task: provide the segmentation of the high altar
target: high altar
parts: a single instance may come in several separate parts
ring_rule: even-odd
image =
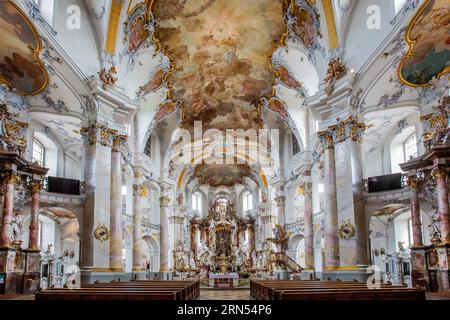
[[[191,252],[194,258],[195,265],[202,278],[219,279],[231,283],[232,279],[244,276],[252,269],[252,253],[255,252],[255,243],[254,220],[251,218],[242,218],[237,215],[232,204],[225,199],[219,198],[209,212],[208,216],[201,220],[197,217],[191,220]]]

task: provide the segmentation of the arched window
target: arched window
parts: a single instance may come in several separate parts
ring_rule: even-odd
[[[405,162],[409,161],[412,157],[413,158],[417,157],[417,145],[415,132],[409,136],[405,141],[403,145],[404,149]]]
[[[40,166],[44,166],[45,164],[45,160],[44,162],[45,156],[45,149],[43,145],[36,139],[33,140],[33,145],[32,162],[37,162]]]
[[[202,211],[202,206],[201,195],[198,193],[193,193],[191,199],[191,206],[192,210],[194,210],[200,212]]]
[[[394,5],[395,15],[396,15],[400,12],[407,1],[408,0],[394,0]]]
[[[253,199],[252,195],[249,191],[245,191],[243,195],[243,211],[245,212],[251,210],[252,210],[253,206]]]

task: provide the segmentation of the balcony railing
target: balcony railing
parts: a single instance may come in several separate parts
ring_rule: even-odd
[[[58,177],[50,177],[52,176],[44,178],[44,190],[50,193],[66,194],[71,195],[80,195],[83,191],[83,184],[80,180],[70,179]]]
[[[369,193],[382,192],[397,190],[403,189],[406,185],[406,175],[401,173],[397,173],[395,174],[391,174],[373,177],[367,178],[369,179],[364,179],[364,190]]]

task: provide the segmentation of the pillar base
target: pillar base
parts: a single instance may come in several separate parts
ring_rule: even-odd
[[[4,295],[7,294],[17,294],[18,283],[21,277],[18,273],[14,272],[15,264],[16,250],[11,248],[0,248],[0,294]]]
[[[159,280],[172,280],[173,276],[172,272],[168,271],[160,271],[158,274]]]
[[[439,268],[437,271],[437,291],[446,291],[450,290],[450,244],[439,244],[436,249],[438,255],[438,259],[439,263],[438,264]]]
[[[411,247],[411,271],[412,287],[420,287],[427,291],[433,291],[431,284],[434,281],[430,281],[430,274],[427,268],[426,257],[426,251],[424,247]]]
[[[26,259],[25,272],[23,280],[23,286],[22,290],[23,294],[28,295],[35,294],[39,287],[40,277],[40,250],[28,250],[26,253]]]

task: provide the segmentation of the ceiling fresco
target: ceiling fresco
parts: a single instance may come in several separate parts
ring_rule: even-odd
[[[204,130],[209,128],[224,129],[241,129],[258,128],[261,120],[259,106],[261,97],[270,96],[274,82],[274,73],[267,62],[274,50],[275,46],[287,29],[284,20],[285,4],[284,0],[270,0],[246,1],[244,6],[240,0],[171,0],[169,1],[156,1],[154,11],[158,26],[155,36],[160,42],[165,51],[173,60],[174,69],[168,77],[173,100],[182,101],[184,108],[183,125],[188,128],[192,126],[194,121],[202,121]]]
[[[211,187],[220,187],[218,186],[231,187],[237,184],[243,184],[245,177],[251,177],[252,173],[250,167],[244,164],[230,165],[207,165],[204,164],[196,166],[193,176],[198,179],[200,185],[208,185]]]
[[[42,46],[35,28],[18,7],[10,1],[0,1],[0,30],[2,30],[2,35],[0,38],[0,83],[4,83],[18,91],[22,95],[35,95],[43,91],[48,83],[48,75],[39,57]]]
[[[410,23],[405,35],[406,40],[409,45],[409,50],[399,67],[399,78],[406,84],[413,87],[420,86],[426,86],[435,77],[440,77],[446,74],[450,73],[450,35],[449,31],[450,23],[450,9],[448,0],[427,0],[421,7]]]

